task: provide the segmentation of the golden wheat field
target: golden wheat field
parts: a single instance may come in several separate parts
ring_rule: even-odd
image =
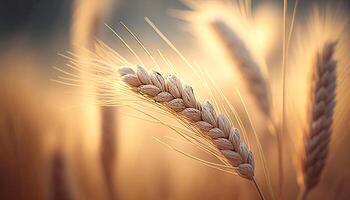
[[[350,200],[350,156],[350,104],[350,3],[345,0],[86,0],[14,0],[2,2],[0,11],[0,200],[187,200],[254,200],[313,200]]]

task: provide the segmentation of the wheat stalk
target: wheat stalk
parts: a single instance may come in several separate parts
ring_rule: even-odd
[[[88,48],[92,51],[97,51],[94,47],[94,38],[99,35],[100,21],[101,23],[105,11],[109,3],[109,0],[94,1],[84,0],[75,0],[75,8],[73,14],[74,17],[72,23],[72,42],[76,47],[75,52],[79,55],[84,56],[84,48]],[[113,178],[113,169],[116,164],[116,149],[117,142],[115,141],[117,133],[116,109],[112,107],[101,106],[98,113],[95,114],[100,116],[100,122],[99,126],[101,135],[100,154],[102,169],[102,175],[105,180],[108,194],[110,199],[115,199],[116,195]],[[91,70],[92,66],[85,65],[86,68],[81,75],[82,79],[84,79],[87,88],[92,84],[87,81],[88,78],[85,72]],[[96,89],[99,91],[104,89],[100,87]]]
[[[223,20],[217,19],[211,23],[213,29],[218,39],[224,47],[230,57],[243,77],[246,86],[249,91],[254,98],[254,100],[257,106],[262,112],[268,116],[271,112],[270,97],[267,80],[266,80],[261,71],[260,67],[253,57],[246,45],[242,40]]]
[[[253,155],[241,138],[239,130],[231,125],[227,117],[222,114],[217,115],[216,111],[209,101],[205,101],[202,103],[197,102],[192,87],[188,85],[182,85],[181,81],[174,75],[170,75],[165,79],[159,72],[153,71],[147,72],[142,66],[137,66],[136,71],[129,67],[123,67],[119,69],[120,74],[123,81],[130,86],[132,90],[151,99],[155,102],[174,112],[175,115],[185,119],[186,122],[200,131],[204,137],[208,138],[216,147],[240,176],[254,182],[262,199],[264,198],[255,180],[254,175],[255,164]]]
[[[309,193],[318,183],[323,169],[325,165],[329,149],[329,144],[332,132],[333,112],[335,106],[336,88],[336,67],[337,63],[333,56],[336,43],[334,42],[329,42],[323,45],[323,49],[317,53],[313,71],[310,103],[308,113],[309,115],[308,128],[304,134],[304,139],[303,154],[301,164],[303,176],[303,190],[300,195],[301,199],[306,199]]]
[[[50,190],[51,188],[51,194],[50,199],[55,200],[68,200],[72,199],[67,182],[66,174],[67,168],[66,163],[64,159],[63,153],[58,149],[53,152],[53,153],[50,164],[51,164],[51,171],[50,175],[51,180],[50,184],[51,184]]]

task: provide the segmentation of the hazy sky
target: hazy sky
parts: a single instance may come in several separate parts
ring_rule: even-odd
[[[59,44],[62,46],[55,49],[66,48],[69,44],[69,33],[71,14],[73,9],[72,0],[1,0],[0,13],[0,43],[2,44],[12,38],[24,37],[31,41],[36,45],[50,45],[50,41],[57,40],[58,37],[62,42]],[[187,9],[185,5],[179,0],[118,0],[118,3],[115,3],[117,0],[111,0],[115,4],[111,4],[109,15],[106,19],[106,23],[110,24],[115,27],[121,20],[138,32],[148,39],[148,33],[152,33],[144,21],[145,16],[150,17],[165,34],[170,37],[178,43],[183,43],[189,40],[190,35],[185,33],[181,28],[182,22],[173,17],[168,14],[171,9]],[[314,3],[320,3],[327,0],[301,0],[300,6],[298,11],[300,16],[309,7],[308,5]],[[282,6],[282,0],[266,0],[278,3]],[[291,9],[294,1],[289,1]],[[261,2],[263,0],[256,0],[255,3]],[[112,36],[105,34],[104,37]],[[332,0],[333,4],[337,1]],[[343,3],[348,1],[342,0]]]

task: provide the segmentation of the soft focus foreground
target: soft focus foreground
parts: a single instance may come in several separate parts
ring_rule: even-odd
[[[307,111],[310,76],[317,50],[328,40],[337,42],[334,58],[337,62],[337,92],[333,121],[333,128],[327,161],[318,185],[309,193],[309,199],[345,199],[349,196],[350,176],[347,167],[350,163],[348,154],[350,141],[348,135],[350,114],[348,102],[350,97],[348,92],[350,64],[348,56],[349,49],[347,5],[315,1],[316,6],[309,2],[300,1],[293,19],[294,1],[288,1],[287,34],[288,45],[286,68],[285,130],[281,131],[282,93],[281,69],[283,53],[283,1],[190,1],[185,4],[177,1],[118,1],[108,0],[96,2],[77,0],[73,3],[68,1],[48,1],[28,2],[29,13],[19,10],[7,16],[12,22],[8,29],[1,32],[0,75],[0,199],[259,199],[252,182],[207,166],[196,158],[212,162],[216,160],[186,142],[169,125],[176,127],[182,126],[168,115],[164,118],[145,104],[136,105],[143,113],[130,106],[134,100],[118,90],[113,91],[119,76],[97,75],[106,79],[83,78],[91,63],[86,63],[91,52],[96,51],[100,58],[108,61],[110,69],[117,69],[119,64],[105,47],[100,50],[95,44],[95,38],[101,39],[133,65],[140,64],[156,68],[155,64],[119,22],[124,22],[141,40],[165,74],[175,74],[194,88],[197,100],[212,100],[222,110],[229,109],[226,103],[214,89],[219,88],[236,110],[240,120],[232,120],[235,126],[243,126],[247,133],[245,139],[249,142],[256,159],[255,175],[267,199],[273,199],[270,189],[276,198],[296,199],[305,178],[299,167],[302,138],[307,126]],[[264,105],[269,101],[269,109],[260,109],[256,95],[240,74],[239,66],[248,58],[254,60],[268,86],[266,100],[260,99]],[[227,24],[250,52],[249,56],[231,56],[237,52],[227,49],[238,44],[234,42],[228,46],[219,39],[212,23],[219,20]],[[149,17],[198,71],[191,70],[186,62],[163,41],[144,20],[144,16]],[[283,187],[280,193],[276,132],[282,133],[283,159]],[[125,39],[137,56],[132,54],[104,23],[108,24]],[[72,70],[74,64],[57,53],[80,59],[77,63],[84,63],[80,72]],[[263,163],[254,133],[255,130],[266,159]],[[166,122],[165,126],[150,117],[144,114],[149,113]],[[171,146],[192,157],[186,156],[168,147],[163,142]],[[106,91],[120,93],[107,95],[111,101],[106,102]],[[79,78],[68,76],[63,72],[71,72]],[[295,20],[293,31],[288,27]],[[73,56],[65,51],[73,51]],[[251,6],[253,11],[245,9]],[[265,171],[271,182],[265,177]]]

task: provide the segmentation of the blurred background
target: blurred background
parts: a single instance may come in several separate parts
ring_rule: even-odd
[[[107,24],[117,31],[131,46],[137,47],[136,43],[120,24],[120,20],[137,34],[146,46],[154,52],[158,49],[162,49],[184,75],[184,79],[196,86],[192,81],[193,76],[180,60],[143,19],[149,17],[169,40],[190,60],[197,61],[211,73],[216,84],[223,89],[233,104],[239,102],[232,93],[231,76],[227,69],[217,72],[218,58],[210,50],[211,46],[206,46],[206,41],[190,25],[191,20],[184,20],[177,11],[192,11],[191,3],[174,0],[36,0],[1,0],[0,13],[0,199],[8,200],[27,199],[258,199],[255,189],[250,182],[205,166],[167,148],[152,138],[173,134],[170,130],[134,117],[139,113],[124,108],[102,107],[94,105],[93,97],[81,95],[80,88],[67,86],[51,81],[58,75],[55,66],[64,67],[68,60],[57,54],[72,51],[80,55],[84,54],[83,48],[92,48],[94,39],[99,38],[133,62],[137,62],[117,38],[104,24]],[[322,183],[311,195],[311,199],[347,199],[350,194],[349,172],[346,168],[350,162],[347,156],[349,137],[343,132],[340,145],[334,153],[341,162],[333,162],[327,170]],[[277,32],[271,43],[277,43],[269,55],[271,66],[278,66],[280,60],[281,40],[278,35],[281,27],[283,1],[273,0],[257,0],[252,3],[253,10],[260,10],[263,15],[269,12],[270,27]],[[298,189],[294,159],[286,159],[284,195],[285,199],[295,199]],[[319,0],[299,1],[297,20],[304,20],[312,5],[322,5],[327,1]],[[265,152],[275,155],[274,137],[270,135],[260,136]],[[268,157],[270,173],[273,174],[277,162],[275,157]],[[277,178],[272,174],[272,188],[277,189]],[[348,1],[340,1],[349,16]],[[288,1],[288,11],[292,12],[295,1]],[[257,126],[263,126],[263,119],[256,118]],[[268,194],[268,187],[262,182],[262,189]],[[240,113],[244,113],[242,105],[237,107]],[[343,130],[349,130],[349,125],[344,123]],[[201,96],[205,96],[206,91],[199,91]],[[137,48],[136,52],[142,54],[142,50]],[[243,114],[242,119],[247,121],[247,117]],[[263,179],[259,171],[257,177]],[[347,112],[344,118],[349,120]],[[213,1],[223,3],[230,1]],[[293,154],[288,150],[285,154]],[[187,151],[194,152],[189,147]]]

